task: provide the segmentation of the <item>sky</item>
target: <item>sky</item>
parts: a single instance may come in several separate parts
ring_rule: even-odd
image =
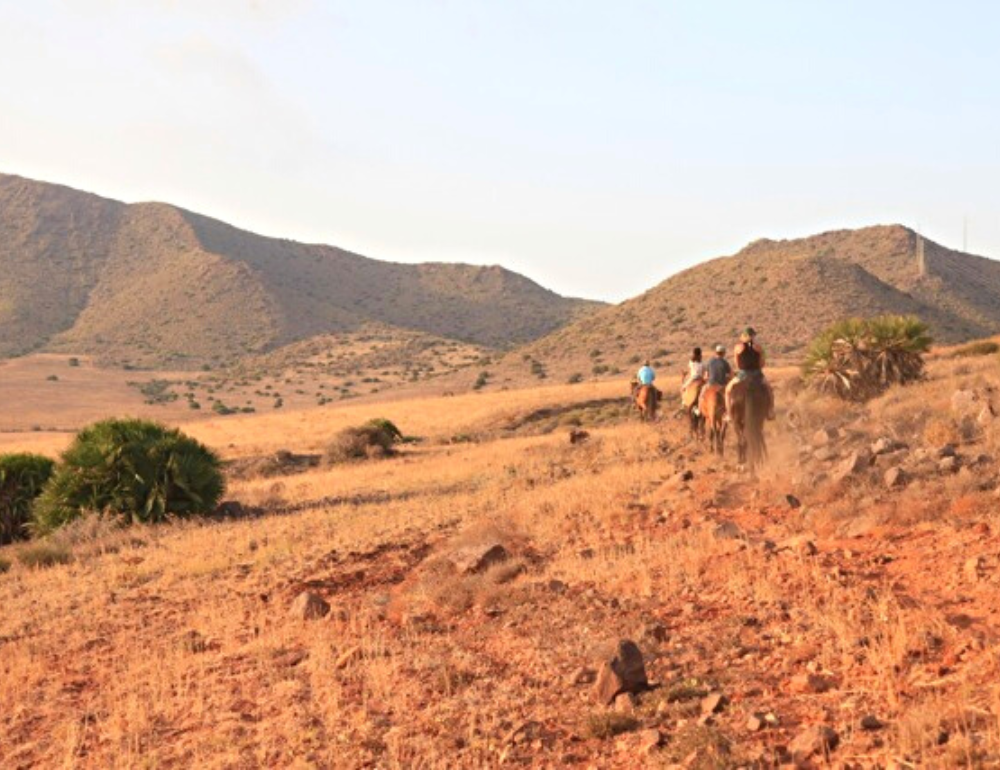
[[[57,182],[125,201],[162,200],[268,235],[333,244],[377,259],[502,264],[564,294],[613,301],[635,295],[685,267],[738,249],[756,237],[787,238],[838,228],[899,221],[948,246],[1000,258],[1000,3],[903,0],[700,0],[121,0],[0,0],[0,171]]]

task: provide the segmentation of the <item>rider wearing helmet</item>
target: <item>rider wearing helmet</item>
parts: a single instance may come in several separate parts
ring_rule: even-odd
[[[768,399],[768,420],[774,420],[774,404],[773,393],[763,374],[763,369],[765,365],[765,357],[764,350],[756,340],[756,332],[752,327],[748,327],[740,334],[740,341],[734,350],[734,357],[736,372],[735,376],[726,388],[726,402],[727,416],[731,414],[733,390],[752,377],[759,377],[765,389]]]

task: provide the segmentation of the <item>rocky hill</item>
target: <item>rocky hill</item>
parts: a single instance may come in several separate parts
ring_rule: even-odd
[[[185,367],[226,364],[322,334],[353,331],[373,322],[495,348],[525,343],[549,333],[593,309],[597,304],[562,297],[504,268],[448,264],[406,265],[377,261],[333,247],[259,236],[161,202],[129,205],[64,187],[0,174],[0,357],[40,350],[92,354],[111,361],[135,365]]]
[[[834,231],[799,240],[757,240],[735,255],[712,260],[675,275],[640,296],[600,312],[529,345],[507,359],[508,367],[523,367],[524,361],[540,362],[552,373],[578,372],[585,375],[632,365],[635,356],[651,356],[680,363],[693,345],[732,344],[742,326],[753,324],[772,354],[788,357],[800,352],[819,330],[840,318],[888,313],[916,314],[929,323],[936,340],[951,344],[1000,332],[1000,262],[947,249],[902,226],[877,226],[856,230]]]

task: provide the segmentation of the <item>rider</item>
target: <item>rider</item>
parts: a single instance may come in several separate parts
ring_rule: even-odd
[[[768,405],[768,420],[774,420],[774,404],[773,393],[763,374],[763,369],[765,365],[765,356],[763,348],[756,341],[756,332],[752,327],[748,327],[740,334],[740,343],[734,348],[734,358],[736,365],[736,375],[726,388],[726,403],[727,417],[731,414],[732,398],[732,392],[735,387],[752,377],[759,377],[767,393]]]
[[[723,345],[719,344],[714,347],[716,355],[706,364],[706,377],[708,386],[716,386],[725,387],[728,383],[732,375],[732,368],[725,356],[726,350]]]
[[[704,380],[705,366],[702,359],[702,351],[700,347],[694,347],[691,359],[688,364],[688,370],[682,381],[681,390],[682,394],[686,390],[688,386],[694,382]]]
[[[655,372],[651,366],[648,358],[637,372],[636,379],[640,386],[651,386],[655,380],[656,376]]]

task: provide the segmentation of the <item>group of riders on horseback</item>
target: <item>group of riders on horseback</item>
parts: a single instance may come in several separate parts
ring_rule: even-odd
[[[760,464],[764,458],[763,419],[774,419],[774,403],[773,392],[763,373],[765,354],[757,340],[755,330],[749,326],[742,333],[733,354],[733,365],[727,360],[725,346],[715,345],[715,355],[705,362],[700,347],[695,348],[681,383],[681,408],[678,414],[686,414],[690,418],[692,431],[696,436],[704,437],[707,431],[712,449],[722,455],[728,424],[732,423],[737,433],[740,462],[755,466]],[[654,420],[662,393],[655,386],[656,373],[647,360],[632,381],[633,399],[643,419]]]

